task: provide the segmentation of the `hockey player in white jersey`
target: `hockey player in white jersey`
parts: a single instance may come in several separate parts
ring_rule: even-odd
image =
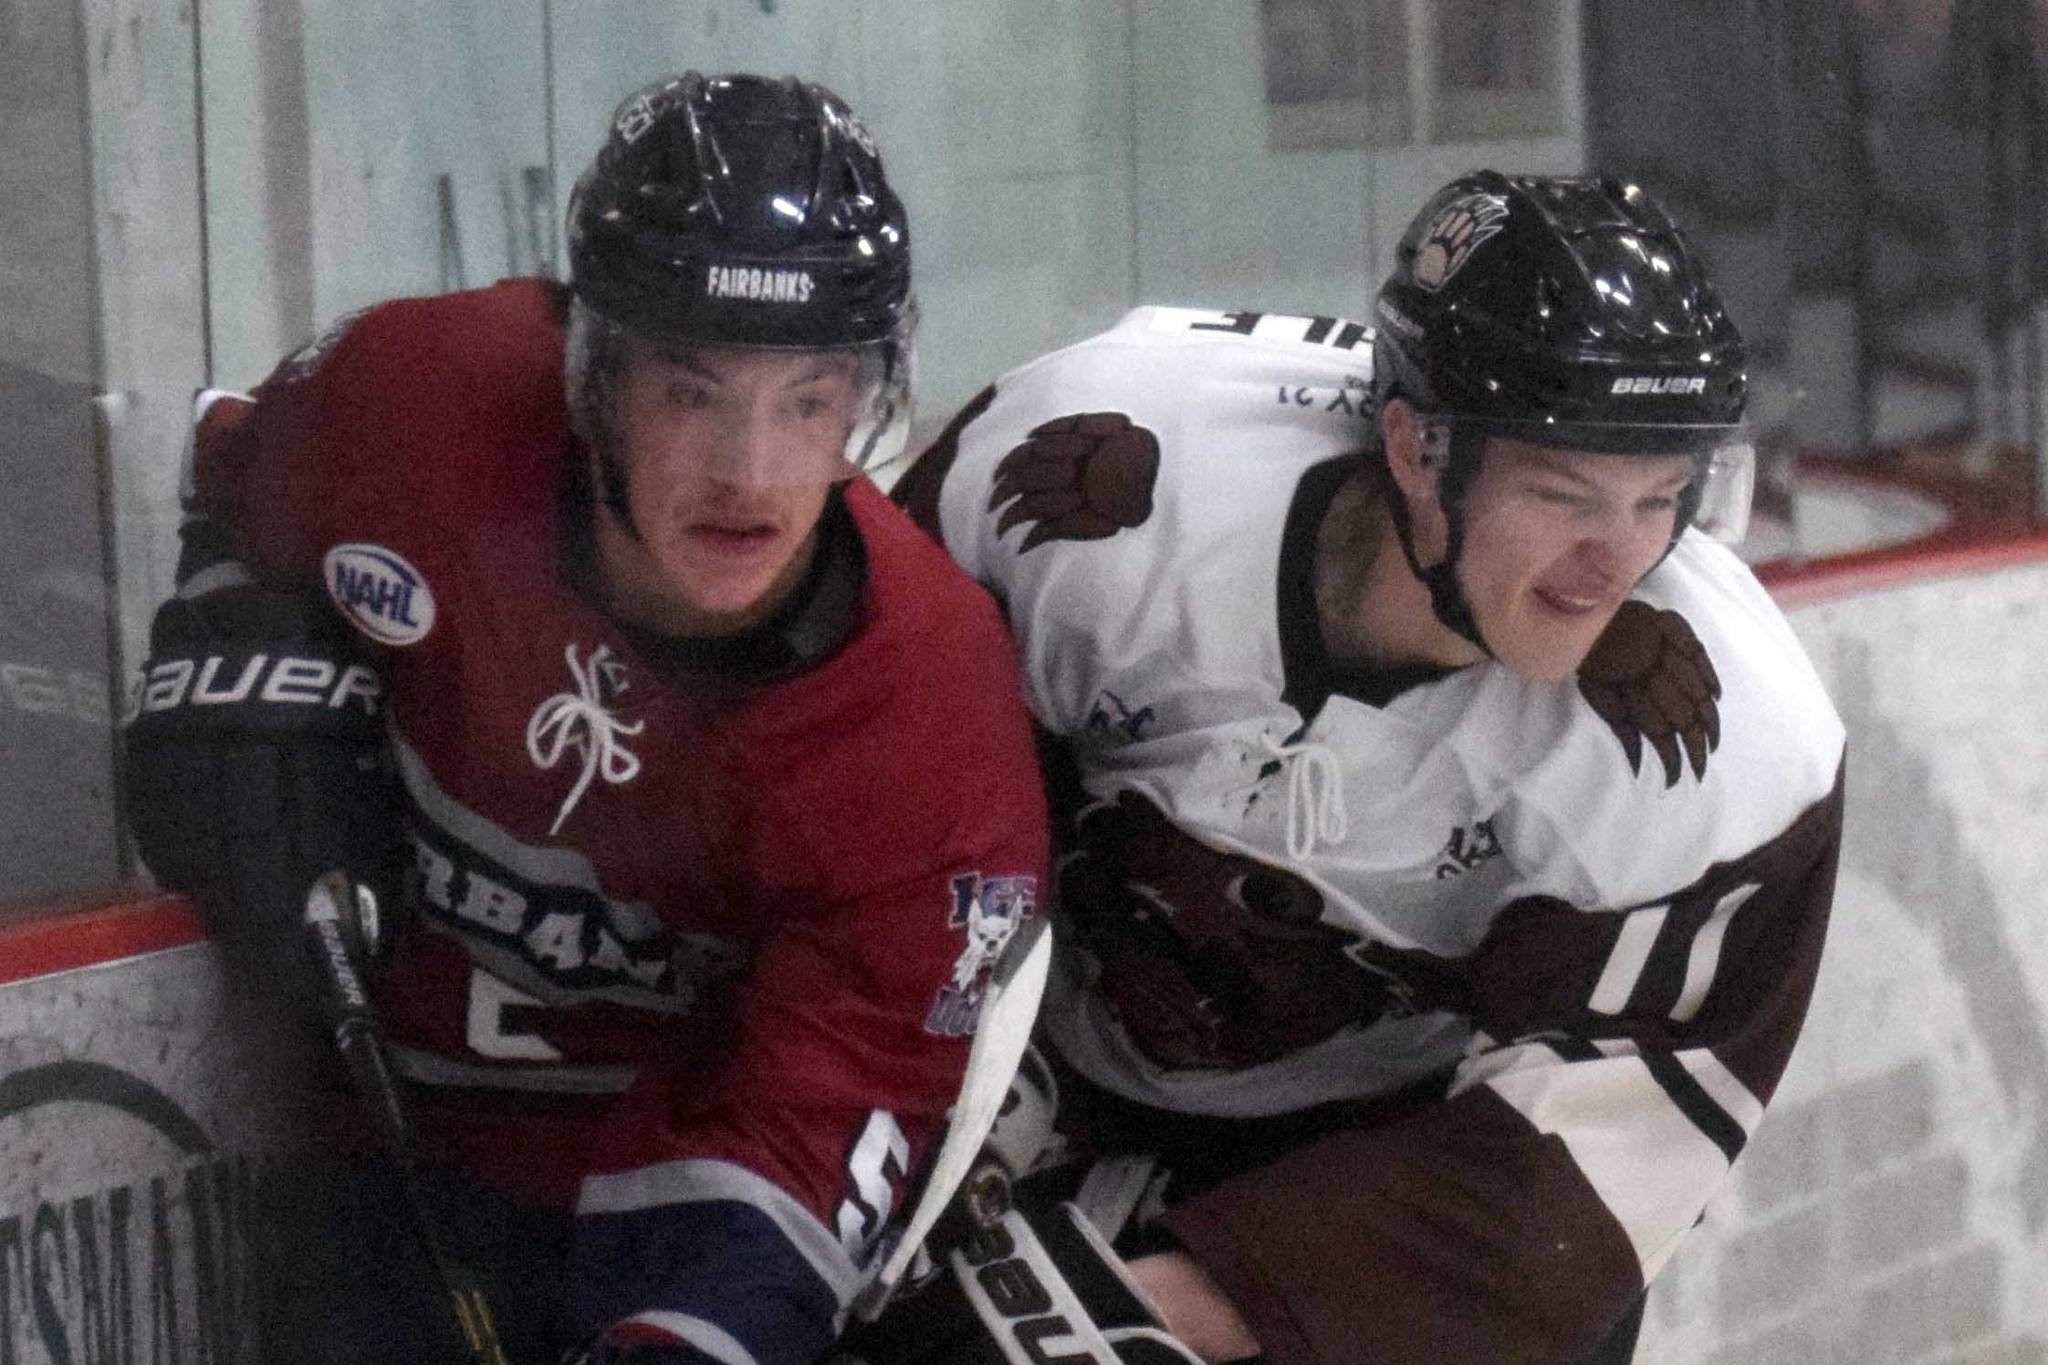
[[[1140,307],[1108,332],[1008,373],[962,412],[896,493],[1005,607],[1055,767],[1069,770],[1059,909],[1070,931],[1041,1026],[1061,1082],[1060,1127],[1098,1152],[1156,1151],[1170,1172],[1160,1216],[1118,1243],[1170,1329],[1208,1358],[1298,1362],[1627,1360],[1643,1296],[1754,1130],[1790,1055],[1819,962],[1840,834],[1842,728],[1784,620],[1719,535],[1737,534],[1750,496],[1743,345],[1693,249],[1641,189],[1600,180],[1510,178],[1486,171],[1446,185],[1408,228],[1370,330],[1335,319]]]

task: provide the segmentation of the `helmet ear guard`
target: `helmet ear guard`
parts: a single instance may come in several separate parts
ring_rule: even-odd
[[[1422,468],[1436,475],[1440,482],[1450,468],[1451,458],[1452,427],[1449,422],[1425,420],[1422,425],[1423,452],[1421,459]]]

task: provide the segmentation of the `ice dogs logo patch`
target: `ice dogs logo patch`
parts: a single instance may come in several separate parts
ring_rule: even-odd
[[[959,1037],[974,1033],[992,969],[1002,950],[1019,927],[1035,910],[1036,877],[1028,875],[985,877],[979,872],[957,874],[951,881],[952,901],[949,926],[966,930],[967,944],[953,966],[950,982],[941,987],[926,1016],[925,1030],[938,1036]]]
[[[1509,212],[1505,199],[1498,195],[1480,193],[1464,196],[1446,205],[1429,225],[1417,249],[1412,269],[1417,285],[1432,292],[1442,287],[1465,263],[1475,249],[1500,231]]]
[[[323,574],[327,591],[349,621],[372,641],[389,646],[410,646],[425,638],[435,622],[435,603],[423,575],[398,553],[378,545],[356,543],[334,546],[324,557]]]

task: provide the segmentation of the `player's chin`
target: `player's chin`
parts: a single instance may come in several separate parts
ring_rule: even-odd
[[[697,614],[713,619],[738,621],[757,615],[780,581],[790,553],[763,552],[740,556],[693,553],[685,546],[667,558],[666,569],[673,586]]]
[[[1615,614],[1612,607],[1566,619],[1553,612],[1522,612],[1498,631],[1486,632],[1489,646],[1500,661],[1521,676],[1537,682],[1560,683],[1574,676]]]

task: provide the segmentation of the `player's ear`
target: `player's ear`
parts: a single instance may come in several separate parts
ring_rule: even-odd
[[[1444,554],[1448,541],[1448,521],[1442,504],[1439,461],[1443,458],[1441,448],[1434,452],[1422,417],[1407,400],[1393,396],[1382,405],[1378,417],[1392,487],[1390,495],[1404,500],[1407,510],[1407,533],[1415,556],[1425,563],[1434,563]]]
[[[1381,407],[1378,418],[1386,460],[1395,485],[1414,511],[1434,507],[1438,498],[1437,471],[1431,466],[1420,416],[1405,399],[1395,397],[1387,400]]]

